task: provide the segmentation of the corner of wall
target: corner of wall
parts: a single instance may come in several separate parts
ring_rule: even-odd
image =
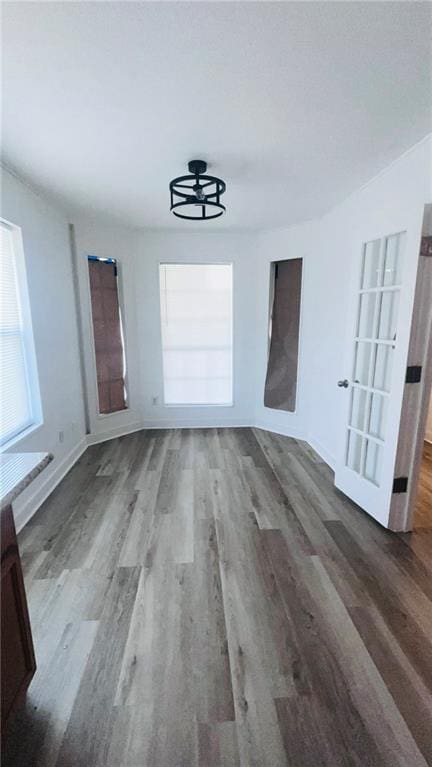
[[[134,432],[139,431],[145,428],[144,423],[140,421],[136,421],[126,425],[119,426],[99,432],[90,433],[86,435],[86,446],[89,446],[102,443]]]
[[[306,440],[313,449],[334,472],[336,465],[336,457],[324,446],[312,436],[309,434],[306,438]]]

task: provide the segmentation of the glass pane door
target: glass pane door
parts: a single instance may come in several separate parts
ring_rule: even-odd
[[[358,295],[358,304],[351,396],[345,458],[345,465],[361,477],[379,487],[381,478],[382,457],[386,438],[386,417],[391,384],[393,357],[396,348],[398,312],[401,283],[400,278],[405,239],[405,233],[399,233],[369,242],[364,245],[360,285]]]

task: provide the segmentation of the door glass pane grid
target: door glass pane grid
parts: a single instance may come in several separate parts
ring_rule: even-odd
[[[404,237],[404,232],[366,243],[364,247],[359,295],[351,398],[346,449],[346,466],[379,487],[383,448],[385,439],[387,410],[396,337]]]
[[[352,386],[356,388],[366,390],[371,392],[372,393],[376,393],[384,396],[387,397],[389,396],[389,392],[375,387],[368,387],[367,385],[363,385],[358,383],[353,383]]]
[[[372,290],[365,290],[360,293],[357,326],[357,338],[360,340],[376,340],[378,336],[378,330],[380,314],[381,298],[380,294],[383,277],[384,259],[384,241],[374,241],[371,258],[373,258],[372,266],[368,264],[367,260],[370,254],[368,248],[369,244],[365,245],[362,285],[365,285],[365,276],[368,281],[373,283]],[[370,367],[372,355],[372,348],[368,354],[369,362],[367,378],[367,383],[370,383],[371,372]],[[370,272],[373,267],[373,275],[371,276]]]
[[[385,237],[380,240],[375,240],[365,244],[363,252],[363,257],[362,272],[360,290],[361,293],[378,291],[383,288],[390,289],[399,289],[401,285],[402,273],[402,259],[405,242],[405,232],[395,234]]]
[[[368,432],[356,429],[355,427],[349,426],[349,431],[357,434],[361,437],[364,437],[373,442],[379,445],[383,445],[384,444],[384,440],[368,433]]]
[[[380,482],[380,471],[384,442],[365,435],[364,433],[360,433],[349,427],[348,434],[346,464],[349,468],[361,476],[379,486]]]

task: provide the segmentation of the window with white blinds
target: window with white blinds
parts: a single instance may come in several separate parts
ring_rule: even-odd
[[[22,272],[23,266],[19,261],[21,254],[17,252],[17,239],[20,230],[0,221],[0,444],[5,444],[35,422],[34,394],[31,388],[31,362],[28,358],[27,337],[32,328],[26,328],[25,318],[27,313],[22,301],[27,299],[25,285],[20,284],[25,277]]]
[[[232,264],[160,264],[160,292],[165,405],[232,405]]]

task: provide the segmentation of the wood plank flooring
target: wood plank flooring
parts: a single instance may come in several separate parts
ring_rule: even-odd
[[[383,530],[334,488],[332,472],[308,446],[293,439],[247,429],[144,431],[89,448],[20,535],[38,667],[25,707],[11,727],[3,767],[340,767],[415,767],[432,763],[432,530],[421,528],[404,537]]]
[[[415,528],[432,528],[432,444],[425,441],[419,480],[418,496],[417,496],[414,522]]]

